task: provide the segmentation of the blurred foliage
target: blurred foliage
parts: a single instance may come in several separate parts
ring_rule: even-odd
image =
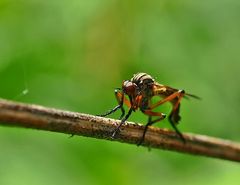
[[[92,114],[102,113],[117,104],[113,94],[113,88],[121,86],[122,80],[131,78],[132,74],[140,71],[149,73],[161,83],[180,88],[202,97],[202,101],[190,100],[183,100],[181,109],[182,119],[179,129],[183,131],[209,135],[217,137],[240,141],[240,127],[238,114],[240,103],[239,71],[240,67],[240,2],[236,0],[206,1],[169,0],[155,1],[127,1],[107,0],[73,1],[0,0],[0,97],[13,100]],[[240,169],[238,164],[231,162],[187,155],[167,151],[155,150],[148,152],[147,148],[113,142],[81,137],[74,137],[69,139],[67,135],[54,133],[15,128],[0,127],[0,184],[13,185],[30,184],[34,185],[47,184],[69,185],[80,184],[151,184],[212,184],[235,184],[240,181],[239,173]],[[135,113],[129,120],[144,123],[148,119],[140,113]],[[171,128],[169,123],[165,120],[155,126]],[[167,114],[170,109],[170,105],[166,105],[159,109]],[[117,118],[121,113],[117,113],[111,117]]]

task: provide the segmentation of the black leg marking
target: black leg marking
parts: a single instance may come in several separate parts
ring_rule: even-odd
[[[113,139],[114,139],[116,134],[119,130],[120,128],[125,122],[129,117],[131,114],[133,110],[131,109],[133,108],[130,108],[126,116],[122,119],[120,123],[114,131],[111,137]]]
[[[166,117],[166,115],[164,114],[161,115],[163,116],[153,121],[152,120],[152,116],[149,116],[148,121],[148,122],[145,126],[143,134],[140,140],[137,145],[138,146],[140,146],[144,141],[146,133],[147,132],[148,126],[150,126],[155,123],[159,121],[160,121]]]
[[[121,103],[120,105],[118,105],[104,114],[97,115],[97,116],[104,117],[109,115],[115,112],[120,108],[122,107]]]
[[[152,123],[152,116],[149,116],[148,118],[148,122],[144,128],[144,131],[142,136],[137,145],[138,146],[139,146],[143,143],[145,136],[148,126],[152,124],[151,121]]]
[[[169,121],[171,125],[176,132],[177,134],[185,145],[186,141],[182,134],[178,129],[174,123],[170,118]]]
[[[120,99],[117,94],[120,89],[121,88],[116,88],[115,91],[115,96],[118,102],[118,105],[104,114],[98,115],[96,116],[104,117],[109,115],[115,112],[120,108],[121,108],[121,109],[122,115],[121,113],[120,119],[122,119],[125,114],[125,111],[123,107],[124,94],[122,94],[122,98]]]
[[[125,111],[122,105],[121,107],[121,111],[122,113],[119,119],[119,120],[123,120],[121,119],[123,118],[125,114]]]

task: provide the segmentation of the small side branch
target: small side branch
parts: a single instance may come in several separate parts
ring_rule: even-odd
[[[30,128],[70,134],[97,138],[102,139],[112,140],[111,137],[112,133],[120,121],[112,119],[99,117],[85,114],[59,110],[36,105],[23,104],[0,99],[0,125],[9,126],[16,126],[26,128]],[[174,132],[166,129],[162,129],[154,127],[149,127],[143,145],[144,146],[169,150],[185,153],[200,155],[234,161],[240,162],[240,144],[225,140],[202,135],[190,134],[183,134],[186,141],[185,145],[180,139],[178,135]],[[137,144],[142,136],[144,128],[145,126],[128,122],[122,126],[114,141],[119,141],[125,143]]]

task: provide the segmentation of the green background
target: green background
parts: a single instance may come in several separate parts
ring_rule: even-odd
[[[240,125],[239,121],[240,93],[239,79],[240,61],[240,2],[236,0],[189,1],[171,0],[153,1],[136,0],[128,1],[106,0],[72,1],[8,0],[0,0],[0,97],[17,101],[37,104],[72,111],[94,114],[102,113],[116,105],[116,101],[113,93],[114,88],[121,86],[122,80],[131,78],[135,72],[147,72],[157,79],[160,83],[172,86],[200,96],[203,100],[183,100],[181,108],[182,120],[178,127],[181,131],[207,135],[236,141],[240,141]],[[240,167],[238,163],[153,149],[149,152],[147,148],[126,144],[75,136],[69,140],[68,135],[27,129],[0,127],[0,185],[41,185],[110,184],[150,184],[185,184],[234,185],[240,182]],[[134,113],[130,120],[145,124],[148,118],[140,113]],[[167,104],[158,110],[168,114],[171,106]],[[165,120],[155,126],[172,129]],[[116,118],[121,114],[118,112],[110,117]]]

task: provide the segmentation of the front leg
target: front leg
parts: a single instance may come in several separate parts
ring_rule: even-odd
[[[125,114],[125,111],[123,107],[124,97],[123,93],[118,90],[120,89],[115,89],[115,91],[114,91],[116,99],[117,99],[118,105],[112,109],[111,109],[105,113],[104,114],[96,115],[98,116],[105,117],[115,112],[119,109],[121,109],[122,115],[121,113],[120,119],[122,119]]]
[[[131,114],[133,110],[134,109],[130,108],[126,116],[122,119],[120,123],[115,130],[114,130],[112,135],[111,138],[114,139],[116,134],[119,130],[120,128],[125,122],[129,117]]]
[[[123,106],[121,105],[117,105],[117,106],[103,114],[101,114],[96,116],[105,117],[115,112],[120,108]]]

